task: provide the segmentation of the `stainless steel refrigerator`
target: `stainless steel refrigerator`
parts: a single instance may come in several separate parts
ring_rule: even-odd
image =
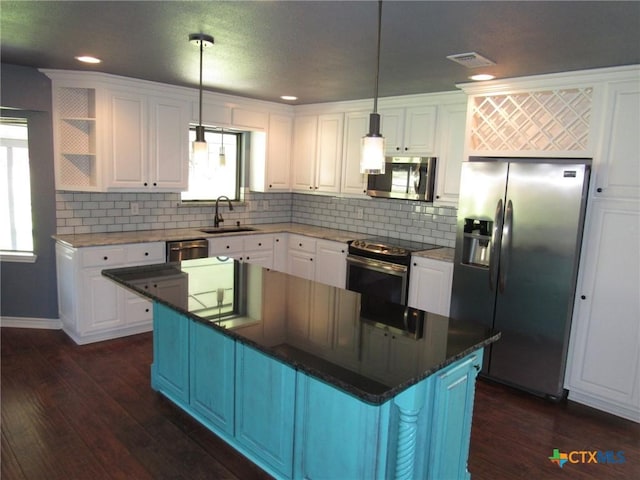
[[[482,374],[489,378],[553,399],[564,397],[564,375],[591,163],[589,159],[531,159],[471,157],[462,167],[451,310],[450,317],[488,324],[503,333],[501,339],[490,347],[485,357]]]

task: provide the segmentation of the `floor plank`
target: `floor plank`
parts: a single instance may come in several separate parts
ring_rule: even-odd
[[[1,476],[3,480],[60,479],[265,479],[269,476],[149,387],[152,352],[151,333],[78,347],[60,331],[4,328],[0,332],[1,374]],[[480,381],[477,386],[469,464],[473,480],[522,478],[539,479],[570,479],[640,478],[640,425],[570,402],[554,403],[493,383]],[[576,450],[625,451],[626,462],[618,465],[588,464],[567,464],[561,469],[549,461],[555,447],[564,452]]]

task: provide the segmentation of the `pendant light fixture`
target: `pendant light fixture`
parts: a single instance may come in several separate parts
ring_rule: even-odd
[[[364,174],[384,174],[385,170],[384,143],[384,139],[380,132],[380,116],[377,112],[379,73],[380,69],[381,31],[382,5],[382,0],[378,1],[377,53],[373,113],[370,114],[369,125],[369,132],[362,138],[360,168],[360,172]]]
[[[226,164],[226,159],[224,143],[224,129],[221,129],[221,142],[219,152],[219,165],[223,168]]]
[[[192,152],[194,159],[206,159],[208,155],[208,149],[205,137],[205,130],[202,124],[202,108],[203,86],[203,51],[204,47],[212,46],[214,42],[214,38],[209,35],[201,33],[194,33],[189,35],[189,41],[194,44],[200,47],[200,66],[199,70],[200,74],[199,83],[199,122],[196,128],[196,138],[192,145]]]

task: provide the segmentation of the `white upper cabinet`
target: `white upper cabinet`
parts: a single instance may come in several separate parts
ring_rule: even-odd
[[[381,116],[381,132],[385,139],[385,152],[391,156],[430,156],[435,154],[435,139],[437,107],[432,105],[426,105],[403,108],[381,108],[379,112]]]
[[[611,198],[640,198],[640,138],[638,128],[640,124],[640,82],[637,77],[635,80],[609,83],[606,87],[605,102],[605,113],[602,124],[603,128],[602,138],[599,149],[600,155],[596,156],[597,167],[594,177],[595,193],[596,197]]]
[[[294,136],[292,162],[293,167],[292,190],[306,193],[327,192],[338,192],[340,188],[340,175],[341,171],[343,127],[344,116],[341,112],[336,114],[306,115],[296,117],[294,123]]]
[[[268,133],[252,132],[251,149],[251,163],[249,171],[250,177],[250,187],[251,191],[268,192],[289,191],[291,187],[291,155],[293,120],[291,116],[278,114],[269,114]]]
[[[349,112],[345,114],[345,120],[342,171],[341,192],[345,194],[362,195],[366,195],[367,180],[367,176],[360,173],[360,162],[362,137],[368,132],[369,120],[369,112]]]
[[[179,191],[186,190],[188,185],[188,113],[188,102],[164,97],[151,97],[142,93],[123,89],[107,90],[108,105],[106,137],[108,141],[105,155],[108,160],[105,186],[109,189],[156,190]]]
[[[292,189],[309,193],[313,191],[316,148],[318,116],[316,115],[297,116],[294,121],[294,135],[292,151]]]
[[[464,159],[466,108],[466,103],[439,106],[438,121],[438,140],[436,186],[434,204],[445,206],[457,206],[459,194],[461,166]]]
[[[315,173],[315,189],[324,192],[339,192],[342,160],[342,152],[343,130],[344,115],[341,113],[336,114],[324,114],[319,116],[318,123],[317,162]]]

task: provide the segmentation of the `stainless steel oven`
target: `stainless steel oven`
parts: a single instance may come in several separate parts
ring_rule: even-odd
[[[409,266],[350,254],[347,257],[347,289],[361,293],[377,297],[396,304],[406,304],[407,298]]]
[[[411,253],[418,251],[439,248],[435,245],[385,238],[372,238],[374,239],[357,240],[350,243],[347,259],[347,289],[361,293],[361,316],[364,321],[393,328],[411,336],[418,337],[422,334],[422,312],[407,306],[408,289],[410,276]]]

